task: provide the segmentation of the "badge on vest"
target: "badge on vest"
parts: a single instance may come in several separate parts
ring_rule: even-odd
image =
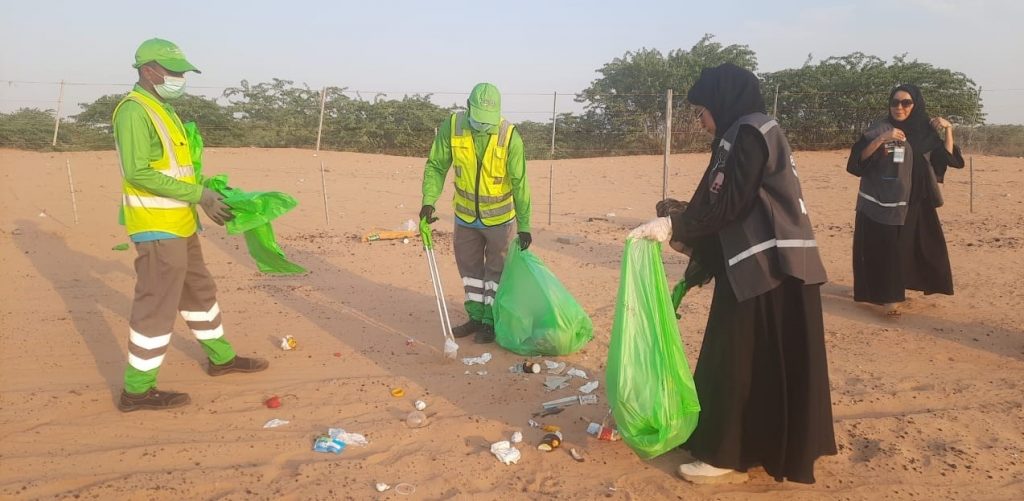
[[[716,194],[720,193],[724,184],[724,173],[720,172],[717,172],[712,183],[709,188],[712,193]]]
[[[900,146],[893,149],[893,161],[896,163],[900,163],[904,162],[905,156],[905,147]]]
[[[904,162],[905,158],[905,147],[897,142],[887,142],[885,146],[886,153],[893,153],[893,163],[900,163]]]

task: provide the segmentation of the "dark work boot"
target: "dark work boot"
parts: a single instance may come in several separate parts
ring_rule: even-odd
[[[452,328],[452,333],[455,338],[462,338],[476,333],[485,327],[485,324],[476,320],[470,319],[469,321],[459,326]]]
[[[168,391],[161,391],[153,388],[144,393],[138,394],[132,394],[123,390],[118,403],[118,409],[124,412],[130,412],[143,409],[154,410],[172,409],[186,405],[190,403],[190,398],[188,394]]]
[[[250,358],[237,356],[229,362],[221,365],[214,364],[210,362],[208,368],[208,374],[211,376],[219,376],[231,373],[250,373],[263,371],[268,368],[269,364],[267,360],[260,358]]]
[[[494,325],[484,324],[483,328],[475,333],[474,342],[481,344],[491,343],[495,341],[495,334]]]

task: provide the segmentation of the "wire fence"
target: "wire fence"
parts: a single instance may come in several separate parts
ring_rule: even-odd
[[[337,87],[314,89],[282,80],[251,85],[244,81],[238,86],[189,86],[190,95],[174,103],[183,119],[196,121],[210,147],[283,147],[351,151],[425,157],[438,125],[452,112],[462,108],[468,92],[430,91],[357,90]],[[618,93],[595,103],[584,101],[578,94],[558,92],[503,93],[503,114],[518,126],[531,159],[663,154],[703,150],[707,148],[708,136],[700,130],[691,107],[680,97],[665,92]],[[98,150],[114,148],[109,118],[120,96],[132,88],[131,84],[60,81],[4,80],[0,82],[0,108],[11,112],[0,114],[0,147],[36,150]],[[795,150],[847,149],[870,123],[884,116],[886,95],[875,90],[861,92],[789,90],[778,86],[763,88],[769,113],[778,118]],[[1024,126],[985,126],[978,105],[989,93],[1016,93],[1024,103],[1024,88],[980,89],[976,101],[927,96],[932,114],[946,116],[957,125],[957,142],[969,153],[1024,156]]]

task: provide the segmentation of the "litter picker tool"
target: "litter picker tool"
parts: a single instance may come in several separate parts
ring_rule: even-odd
[[[459,347],[454,338],[445,298],[433,248],[431,228],[425,217],[421,219],[419,225],[420,233],[426,255],[442,329],[442,333],[445,339],[443,351],[445,358],[456,360]]]

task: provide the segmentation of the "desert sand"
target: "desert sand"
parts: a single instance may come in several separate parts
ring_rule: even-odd
[[[680,449],[645,462],[622,442],[602,442],[584,433],[588,421],[600,421],[607,411],[603,374],[613,316],[623,241],[629,229],[651,217],[661,193],[662,157],[653,156],[530,162],[535,250],[594,319],[595,337],[581,352],[562,359],[600,381],[599,405],[577,406],[540,421],[562,427],[566,444],[549,454],[535,449],[543,433],[526,424],[543,401],[574,394],[581,380],[562,390],[545,392],[542,375],[510,374],[508,367],[524,359],[497,346],[461,342],[460,358],[491,352],[495,358],[482,367],[443,361],[441,333],[424,253],[417,240],[362,242],[357,237],[374,228],[395,229],[417,214],[423,159],[350,153],[212,148],[206,153],[205,173],[227,173],[236,187],[292,193],[301,205],[275,223],[280,245],[290,258],[311,270],[307,276],[270,276],[258,273],[241,240],[208,222],[202,238],[206,260],[217,281],[227,336],[240,353],[270,358],[267,372],[211,378],[205,374],[203,353],[180,320],[159,378],[160,387],[191,393],[192,405],[171,411],[120,413],[115,406],[125,364],[134,252],[111,249],[128,240],[116,220],[120,180],[114,152],[38,153],[0,149],[0,498],[197,499],[1024,499],[1024,197],[1024,159],[974,156],[974,212],[969,211],[968,169],[951,171],[943,188],[947,204],[940,209],[952,262],[956,296],[924,296],[911,292],[901,321],[885,320],[876,308],[852,302],[851,242],[857,179],[845,173],[846,151],[795,154],[806,199],[830,279],[822,289],[838,455],[819,460],[814,485],[777,483],[758,468],[742,486],[693,486],[675,477],[675,467],[689,457]],[[439,209],[437,257],[454,324],[463,322],[462,294],[451,248],[452,211],[447,201]],[[707,286],[685,298],[679,327],[691,366],[699,351],[711,294]],[[707,154],[672,155],[669,194],[687,199],[707,160]],[[312,452],[312,439],[332,426],[366,435],[368,446],[349,446],[339,455]],[[516,430],[524,433],[519,464],[504,466],[487,449]],[[412,430],[402,421],[418,398],[428,402],[429,426]],[[666,248],[664,254],[669,281],[680,278],[687,258]],[[325,223],[320,163],[325,165],[330,224]],[[278,340],[289,333],[298,340],[298,350],[281,351]],[[67,160],[73,172],[78,223],[70,200]],[[283,407],[268,410],[261,402],[271,395],[283,396]],[[376,482],[405,485],[402,492],[374,490]],[[291,421],[286,426],[262,429],[273,417]],[[585,463],[570,458],[570,447],[583,451]],[[550,171],[555,177],[548,225]],[[391,388],[403,388],[405,397],[392,397]]]

